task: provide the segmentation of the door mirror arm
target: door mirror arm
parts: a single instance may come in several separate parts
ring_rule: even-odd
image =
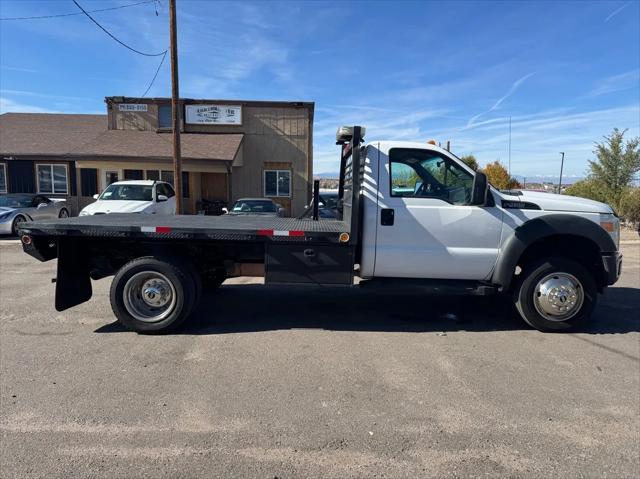
[[[489,194],[490,189],[487,177],[483,172],[477,171],[474,176],[472,189],[471,194],[471,199],[470,204],[476,206],[487,206],[489,202],[488,200],[490,193]]]

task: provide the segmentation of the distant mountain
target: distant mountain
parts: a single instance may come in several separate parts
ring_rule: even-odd
[[[516,175],[515,178],[520,182],[526,181],[527,184],[532,183],[550,183],[557,184],[559,179],[558,175],[544,175],[528,176]],[[576,176],[563,176],[562,181],[563,185],[570,185],[585,178]]]
[[[317,173],[313,176],[317,179],[339,179],[340,175],[339,172],[326,172],[322,173]]]

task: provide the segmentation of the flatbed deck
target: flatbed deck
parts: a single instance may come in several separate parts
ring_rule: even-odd
[[[111,237],[122,237],[133,238],[162,236],[166,238],[201,239],[245,241],[263,240],[267,238],[281,239],[287,238],[307,241],[316,239],[337,241],[340,233],[349,232],[349,226],[345,221],[285,218],[258,216],[235,216],[231,215],[215,216],[187,215],[161,216],[137,214],[109,214],[67,218],[54,220],[27,222],[21,227],[22,231],[31,235]]]

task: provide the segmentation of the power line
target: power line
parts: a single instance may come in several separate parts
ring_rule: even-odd
[[[126,48],[132,51],[141,55],[146,56],[152,57],[164,55],[167,53],[166,48],[163,52],[153,54],[149,53],[142,52],[131,47],[123,42],[117,38],[105,28],[101,25],[85,10],[80,5],[76,0],[72,0],[75,5],[95,24],[102,30],[110,37],[117,42]]]
[[[38,16],[18,17],[10,17],[0,18],[0,21],[25,20],[31,20],[46,19],[62,17],[74,16],[84,14],[81,12],[74,12],[72,13],[59,14]],[[94,13],[115,10],[136,6],[144,4],[154,3],[158,0],[147,0],[138,2],[114,7],[105,8],[101,9],[91,10],[87,13]]]
[[[165,51],[160,62],[156,71],[149,85],[145,91],[140,98],[144,98],[147,94],[153,85],[157,77],[165,59],[167,54],[167,50],[165,50]]]

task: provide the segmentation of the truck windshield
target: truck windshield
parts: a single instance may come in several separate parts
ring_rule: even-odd
[[[116,200],[139,201],[152,201],[153,185],[117,184],[110,184],[100,196],[98,200]]]

